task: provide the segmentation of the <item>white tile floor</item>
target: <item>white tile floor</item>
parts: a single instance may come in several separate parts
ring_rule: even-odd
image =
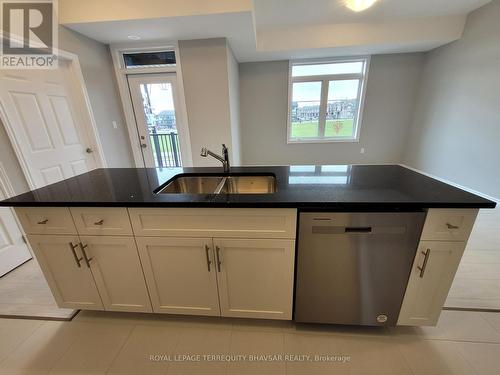
[[[445,306],[459,308],[500,309],[500,207],[493,210],[484,209],[480,211],[475,225],[446,302]]]
[[[21,316],[60,319],[70,319],[76,311],[72,309],[62,309],[57,306],[55,301],[39,266],[35,258],[34,258],[0,278],[0,316]]]
[[[437,328],[416,328],[406,327],[386,329],[353,327],[296,325],[289,322],[256,321],[232,319],[98,312],[83,312],[70,322],[0,319],[0,374],[179,374],[375,374],[394,375],[495,374],[500,374],[500,313],[488,313],[453,311],[444,311]],[[234,361],[173,361],[183,355],[213,355],[229,355]],[[249,356],[265,355],[293,359],[297,361],[249,361]],[[170,356],[170,360],[156,361],[150,360],[151,355]],[[314,356],[330,357],[330,361],[315,361]],[[299,361],[299,356],[311,356],[311,361]],[[246,356],[246,360],[235,361]]]

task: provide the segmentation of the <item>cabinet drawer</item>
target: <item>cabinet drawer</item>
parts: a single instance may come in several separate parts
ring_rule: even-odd
[[[478,211],[477,209],[429,209],[424,226],[421,239],[426,240],[451,241],[467,241],[468,238],[472,230]]]
[[[48,207],[18,207],[15,210],[18,217],[24,230],[28,234],[78,234],[71,215],[69,209],[65,207],[60,208]]]
[[[132,235],[133,233],[129,218],[127,208],[97,208],[91,207],[89,208],[70,208],[78,233],[82,235]]]
[[[296,209],[215,209],[169,208],[165,209],[155,208],[140,209],[131,207],[129,211],[132,224],[135,235],[140,236],[214,237],[274,238],[283,238],[294,239],[296,234]]]

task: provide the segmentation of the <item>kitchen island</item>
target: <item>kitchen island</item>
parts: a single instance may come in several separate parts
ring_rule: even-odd
[[[425,222],[418,229],[417,243],[412,250],[406,285],[402,285],[399,316],[386,319],[383,310],[376,325],[435,325],[449,290],[479,209],[496,207],[493,202],[397,165],[324,165],[318,166],[298,165],[266,167],[233,167],[230,174],[222,174],[220,168],[126,169],[99,169],[0,202],[0,206],[14,207],[59,306],[83,309],[278,319],[293,319],[294,286],[296,263],[296,238],[302,212],[380,213],[389,215],[422,211]],[[179,176],[273,176],[273,193],[263,194],[200,193],[158,194]]]

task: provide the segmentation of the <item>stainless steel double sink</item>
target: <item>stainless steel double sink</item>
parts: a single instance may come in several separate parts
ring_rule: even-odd
[[[203,175],[191,174],[189,175],[180,175],[172,180],[165,186],[160,188],[155,192],[158,194],[271,194],[277,191],[275,175]]]

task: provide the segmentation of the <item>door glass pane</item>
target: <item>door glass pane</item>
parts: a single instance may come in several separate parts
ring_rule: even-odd
[[[143,102],[144,111],[152,148],[153,157],[156,167],[177,167],[181,166],[181,161],[173,95],[173,91],[172,83],[145,83],[140,85]]]
[[[321,92],[321,82],[298,82],[293,84],[291,111],[291,138],[315,138],[319,136],[319,115]]]
[[[327,109],[325,132],[325,137],[353,138],[356,134],[355,123],[357,116],[359,102],[358,95],[360,80],[342,80],[338,81],[329,81]]]

